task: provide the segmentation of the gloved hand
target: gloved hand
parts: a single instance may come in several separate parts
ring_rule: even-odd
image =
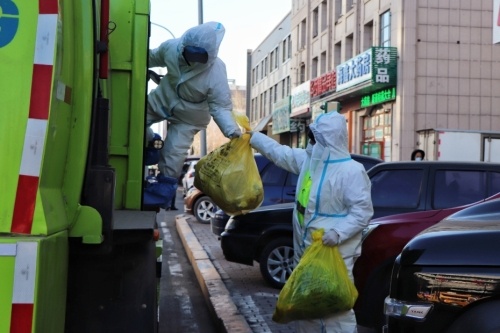
[[[242,134],[240,129],[236,129],[229,137],[231,139],[235,138],[239,138]]]
[[[327,231],[323,236],[322,240],[324,245],[326,246],[330,246],[332,247],[338,245],[340,240],[340,237],[336,231],[332,229],[332,230]]]

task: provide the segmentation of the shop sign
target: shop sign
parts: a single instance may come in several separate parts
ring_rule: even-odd
[[[337,92],[367,81],[371,81],[372,85],[377,85],[384,86],[391,85],[395,86],[397,77],[397,49],[394,47],[373,47],[368,50],[351,59],[346,62],[339,65],[336,69],[336,88]]]
[[[385,89],[368,95],[362,96],[360,104],[361,108],[369,107],[369,106],[383,103],[388,101],[393,100],[396,98],[396,87],[392,87],[392,88]]]
[[[309,108],[310,100],[310,81],[307,81],[296,87],[292,89],[291,96],[291,113],[299,112]]]
[[[334,92],[336,87],[336,74],[335,70],[325,74],[315,79],[311,80],[310,87],[310,97],[313,98],[329,92]]]
[[[290,122],[290,132],[293,133],[300,132],[304,132],[305,130],[305,125],[304,121],[297,119],[291,119]]]
[[[290,100],[287,98],[283,98],[285,99],[280,100],[273,104],[273,108],[272,117],[273,121],[272,132],[273,134],[277,134],[290,131]]]

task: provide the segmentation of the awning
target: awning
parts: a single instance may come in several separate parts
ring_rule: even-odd
[[[268,124],[272,118],[272,114],[269,114],[260,120],[256,126],[252,129],[253,131],[258,132],[262,131]]]
[[[311,109],[308,107],[295,111],[290,114],[290,118],[310,118],[311,116]]]

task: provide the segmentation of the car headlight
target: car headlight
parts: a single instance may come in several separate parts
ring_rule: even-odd
[[[393,298],[387,297],[384,303],[384,312],[386,316],[398,317],[411,318],[418,320],[424,320],[427,315],[433,307],[433,304],[427,303],[410,303],[397,300]]]
[[[236,220],[232,217],[230,218],[229,219],[227,223],[226,222],[225,230],[230,230],[235,228],[236,226]]]

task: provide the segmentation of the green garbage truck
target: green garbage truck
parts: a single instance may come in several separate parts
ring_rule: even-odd
[[[159,242],[155,211],[144,209],[143,198],[145,171],[144,159],[146,147],[144,140],[145,109],[147,94],[147,59],[150,24],[149,15],[150,7],[149,0],[0,0],[0,295],[0,333],[49,332],[156,332],[158,323],[157,301]]]

